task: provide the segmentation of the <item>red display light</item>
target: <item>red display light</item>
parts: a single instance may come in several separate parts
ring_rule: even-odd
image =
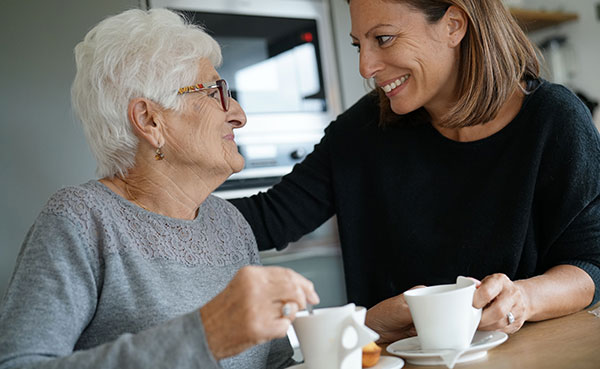
[[[301,39],[305,42],[309,42],[309,43],[313,41],[313,34],[310,32],[306,32],[301,34]]]

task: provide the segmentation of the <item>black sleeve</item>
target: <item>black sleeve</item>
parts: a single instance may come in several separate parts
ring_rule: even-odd
[[[540,176],[538,185],[541,211],[543,243],[549,246],[542,255],[542,272],[556,265],[567,264],[576,266],[587,272],[595,283],[595,293],[593,304],[600,299],[600,137],[587,108],[569,91],[561,87],[557,94],[560,98],[554,105],[549,117],[553,122],[546,140],[541,172],[545,174]]]
[[[555,244],[553,254],[554,264],[567,264],[576,266],[587,272],[594,282],[595,286],[595,292],[591,306],[600,300],[600,196],[593,201],[571,222],[566,230],[561,235]]]
[[[311,232],[331,217],[334,213],[334,205],[332,185],[332,172],[330,156],[330,143],[332,139],[334,122],[325,131],[325,135],[310,154],[300,163],[295,165],[291,173],[283,177],[281,181],[266,192],[249,197],[230,200],[242,213],[253,229],[258,245],[259,250],[266,250],[274,248],[281,249],[285,248],[289,242],[295,241],[305,234]]]

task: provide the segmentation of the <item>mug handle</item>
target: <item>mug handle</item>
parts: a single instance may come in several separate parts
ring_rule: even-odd
[[[340,331],[339,346],[339,361],[340,365],[348,355],[358,348],[361,348],[369,343],[378,339],[379,335],[374,331],[369,328],[363,324],[359,323],[355,320],[353,316],[349,316],[345,321],[343,327]],[[355,333],[357,337],[356,342],[349,348],[345,347],[343,343],[343,337],[348,328],[351,328]]]
[[[470,331],[473,336],[476,331],[478,326],[481,319],[482,309],[478,309],[471,306],[472,312],[472,317]],[[473,280],[469,278],[461,276],[457,276],[456,284],[462,288],[472,288],[474,294],[476,287],[475,289],[475,284]]]

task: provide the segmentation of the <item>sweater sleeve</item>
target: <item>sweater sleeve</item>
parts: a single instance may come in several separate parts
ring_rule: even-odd
[[[291,173],[283,177],[281,181],[266,192],[249,197],[230,200],[240,211],[250,224],[256,238],[259,250],[266,250],[274,248],[281,249],[285,248],[289,242],[295,241],[305,234],[311,232],[332,216],[334,212],[333,193],[331,175],[331,163],[329,157],[330,145],[333,123],[325,130],[325,135],[310,154],[300,163],[295,165]]]
[[[268,357],[267,362],[267,369],[275,369],[286,368],[297,364],[299,363],[292,359],[293,354],[293,350],[287,337],[276,339],[270,342],[270,348]]]
[[[544,151],[538,186],[542,240],[549,247],[541,253],[543,271],[560,264],[568,264],[576,266],[587,272],[595,284],[595,294],[592,304],[600,299],[600,180],[600,136],[587,109],[580,100],[564,87],[555,86],[547,100],[553,101],[552,106],[544,105],[547,109],[555,109],[548,112],[541,112],[550,123],[542,136],[546,137],[543,147]]]
[[[579,213],[557,240],[549,256],[551,263],[555,265],[562,264],[567,264],[576,266],[588,273],[594,282],[595,286],[595,293],[592,301],[590,305],[593,305],[600,300],[600,196],[598,196]]]
[[[9,287],[0,307],[0,369],[17,368],[136,368],[166,367],[189,368],[220,368],[207,346],[200,314],[194,311],[135,334],[123,333],[114,340],[89,349],[78,350],[76,346],[79,338],[94,317],[97,300],[102,288],[98,270],[100,262],[98,255],[90,250],[78,228],[65,217],[52,214],[42,213],[30,230],[21,249]]]

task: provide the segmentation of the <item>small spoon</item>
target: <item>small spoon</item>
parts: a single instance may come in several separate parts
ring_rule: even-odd
[[[309,303],[307,303],[306,306],[307,312],[308,310],[309,315],[314,315],[313,310],[313,305]]]

